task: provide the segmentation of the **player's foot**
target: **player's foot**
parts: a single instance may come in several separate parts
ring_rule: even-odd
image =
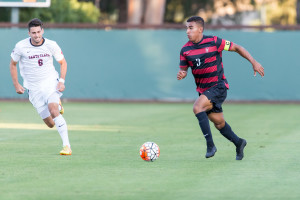
[[[59,102],[59,108],[60,114],[64,114],[64,109],[62,105],[61,100]]]
[[[65,145],[61,151],[60,150],[60,155],[71,155],[72,153],[72,152],[71,148],[67,145],[66,146]]]
[[[246,140],[241,138],[242,141],[241,141],[239,146],[236,147],[236,160],[242,160],[244,156],[244,152],[243,151],[245,147],[247,144]]]
[[[214,146],[209,147],[208,145],[207,150],[205,157],[208,158],[213,157],[217,151],[216,147]]]

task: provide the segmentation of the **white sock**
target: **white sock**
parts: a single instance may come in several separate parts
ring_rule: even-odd
[[[63,146],[69,145],[67,146],[71,147],[70,146],[68,135],[68,131],[66,122],[62,115],[61,115],[57,116],[57,117],[53,119],[63,142]]]

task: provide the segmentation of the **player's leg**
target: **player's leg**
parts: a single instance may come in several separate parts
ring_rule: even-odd
[[[224,118],[223,112],[219,113],[215,113],[213,112],[209,114],[208,117],[214,124],[215,127],[219,130],[222,135],[230,141],[234,143],[235,144],[237,144],[239,140],[239,138],[231,129],[231,128],[226,122]]]
[[[205,156],[207,158],[214,156],[214,155],[217,150],[214,144],[212,136],[208,118],[206,111],[211,110],[213,106],[209,99],[204,95],[200,95],[195,102],[193,107],[193,111],[198,120],[200,127],[204,136],[206,140],[207,148],[207,152]]]
[[[222,135],[230,141],[233,142],[236,147],[236,160],[242,160],[244,156],[243,150],[247,143],[246,140],[243,139],[238,137],[232,130],[229,124],[225,121],[224,117],[223,112],[217,113],[211,112],[208,116],[209,119],[214,123],[215,127],[219,130]]]
[[[45,108],[40,115],[44,122],[49,128],[53,128],[55,126],[55,122],[53,120],[53,118],[52,118],[48,108]]]
[[[64,118],[60,113],[59,108],[60,95],[56,92],[54,92],[48,99],[48,108],[51,115],[59,133],[61,137],[63,144],[63,150],[59,153],[62,155],[71,155],[72,153],[71,149],[70,148],[70,144],[68,135],[68,131],[67,124]]]
[[[41,91],[36,90],[36,91],[31,90],[27,90],[29,96],[29,100],[35,108],[40,116],[43,120],[46,125],[50,128],[53,128],[55,124],[48,109],[48,107],[44,100],[43,96]]]

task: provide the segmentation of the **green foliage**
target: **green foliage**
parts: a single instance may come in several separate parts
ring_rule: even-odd
[[[207,9],[207,8],[211,9],[213,8],[214,0],[204,0],[200,1],[196,0],[167,0],[166,4],[165,21],[167,22],[180,23],[183,21],[187,18],[193,15],[197,15],[200,9]]]
[[[10,17],[11,9],[12,8],[0,7],[0,22],[6,22],[10,21]]]
[[[50,8],[24,8],[20,9],[20,22],[27,22],[33,18],[40,18],[42,21],[54,23],[97,23],[100,15],[100,11],[94,6],[92,2],[79,2],[76,0],[52,0]]]
[[[293,25],[297,23],[296,21],[297,15],[295,7],[296,7],[296,1],[294,0],[279,0],[278,2],[267,4],[266,8],[267,22],[268,26],[269,24],[273,25],[277,24],[286,25]]]

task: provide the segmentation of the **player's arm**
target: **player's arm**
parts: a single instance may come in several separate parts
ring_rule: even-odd
[[[15,87],[17,93],[19,94],[23,94],[25,90],[22,86],[22,85],[19,84],[18,78],[17,63],[18,62],[16,62],[12,59],[11,58],[10,65],[10,71],[14,87]]]
[[[254,76],[256,76],[256,72],[258,72],[263,78],[264,74],[264,69],[261,64],[256,61],[246,49],[241,46],[234,43],[232,43],[232,45],[229,50],[230,51],[234,51],[238,53],[240,55],[246,59],[252,64],[254,72]]]
[[[187,73],[188,67],[180,67],[180,69],[177,74],[177,80],[179,80],[184,79],[187,75]]]
[[[65,88],[65,80],[67,69],[67,63],[64,57],[62,60],[58,61],[58,62],[60,65],[60,77],[59,82],[57,86],[57,90],[61,92],[63,92]]]
[[[180,54],[180,61],[179,65],[180,69],[177,74],[177,80],[181,80],[185,78],[187,75],[188,65],[186,57],[185,58],[183,49],[181,49]]]

